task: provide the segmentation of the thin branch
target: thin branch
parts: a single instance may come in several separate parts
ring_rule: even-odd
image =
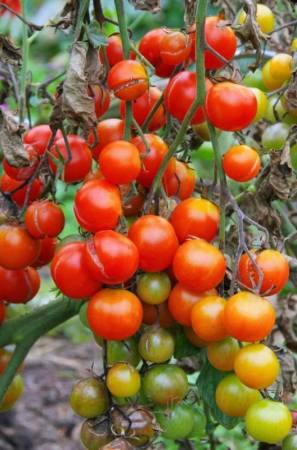
[[[15,16],[30,28],[31,31],[39,31],[43,29],[44,27],[27,21],[22,15],[18,14],[15,10],[11,8],[6,4],[5,4],[2,2],[0,2],[0,8],[4,8],[5,9]]]

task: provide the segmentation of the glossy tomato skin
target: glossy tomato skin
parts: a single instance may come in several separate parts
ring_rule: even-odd
[[[190,238],[196,237],[210,241],[214,239],[218,231],[220,219],[220,215],[218,207],[216,205],[205,199],[200,199],[192,197],[185,200],[178,204],[173,211],[171,216],[170,221],[174,228],[180,243],[181,243]]]
[[[207,17],[205,23],[205,37],[206,43],[228,61],[232,60],[236,52],[237,44],[235,33],[229,26],[222,26],[220,17],[216,16]],[[224,62],[207,49],[204,54],[205,60],[205,69],[218,69],[224,66]],[[192,59],[195,60],[195,40],[196,38],[195,27],[191,27],[190,34],[192,42],[191,55]]]
[[[12,194],[12,200],[20,207],[22,207],[25,201],[28,192],[29,190],[28,202],[29,204],[33,201],[40,197],[43,189],[43,183],[38,179],[34,180],[31,189],[29,185],[21,187],[24,181],[18,181],[10,177],[4,172],[0,181],[0,188],[2,192],[9,193],[13,191],[18,190]]]
[[[229,374],[221,380],[216,389],[215,396],[216,402],[220,410],[225,414],[232,417],[244,417],[249,407],[256,402],[260,401],[262,398],[260,393],[258,390],[252,389],[244,385],[235,374]]]
[[[72,408],[75,413],[82,417],[89,418],[95,418],[101,415],[107,411],[109,404],[108,393],[104,382],[100,379],[93,377],[83,379],[76,383],[73,387],[72,391],[70,395],[70,404]]]
[[[131,397],[137,394],[140,389],[141,384],[141,380],[139,372],[132,366],[126,363],[120,362],[114,365],[108,370],[106,380],[107,387],[113,396],[118,397]]]
[[[105,421],[100,422],[94,426],[94,420],[85,420],[82,425],[80,433],[80,439],[85,448],[89,450],[96,450],[105,446],[112,441],[114,436],[110,433],[109,424]]]
[[[193,194],[195,187],[196,178],[195,171],[189,167],[186,163],[176,160],[175,164],[176,166],[174,173],[167,177],[163,181],[164,188],[168,196],[177,196],[180,200],[184,200],[188,198]]]
[[[120,35],[118,34],[114,34],[110,36],[109,36],[107,40],[106,50],[106,54],[108,62],[110,67],[112,67],[119,62],[124,60],[125,59],[123,51],[123,47]],[[134,52],[130,51],[129,55],[129,59],[133,60],[137,57],[136,56]],[[102,49],[100,49],[100,59],[103,64],[104,62],[104,58]]]
[[[139,276],[137,280],[137,293],[140,299],[144,302],[148,304],[157,305],[165,302],[170,294],[171,288],[171,282],[169,276],[164,272],[158,272],[156,273],[145,273]]]
[[[109,108],[110,104],[110,95],[106,87],[102,85],[90,85],[88,88],[88,95],[94,99],[95,112],[96,116],[98,119],[103,115],[106,113]]]
[[[84,263],[85,249],[85,242],[73,242],[64,245],[55,255],[51,263],[51,274],[55,283],[64,295],[74,299],[80,299],[89,297],[97,292],[101,287],[100,283],[92,278]]]
[[[146,272],[156,272],[161,271],[167,268],[171,265],[173,258],[178,246],[178,243],[176,235],[172,226],[168,221],[161,217],[153,215],[146,215],[136,220],[130,228],[127,236],[132,240],[138,249],[140,258],[139,267]]]
[[[50,126],[46,124],[38,125],[28,130],[23,136],[23,140],[24,144],[32,145],[36,149],[37,149],[40,155],[43,155],[47,149],[50,140],[52,136],[52,132]],[[61,139],[62,135],[60,130],[58,130],[55,136],[55,140]]]
[[[155,105],[161,97],[162,93],[158,88],[154,87],[149,87],[149,90],[135,100],[132,105],[132,110],[133,116],[137,123],[142,127],[147,117]],[[158,130],[164,126],[166,122],[165,110],[162,102],[151,119],[148,124],[147,129],[152,132]],[[125,103],[126,102],[122,101],[120,107],[121,115],[124,120],[125,117]]]
[[[174,274],[178,281],[185,285],[185,286],[198,292],[203,292],[207,290],[215,288],[223,279],[226,271],[226,262],[223,254],[215,247],[206,241],[199,239],[189,240],[180,245],[174,257],[173,264],[173,268]]]
[[[97,138],[98,142],[95,144],[96,140],[93,131],[91,131],[88,137],[88,144],[90,147],[92,152],[93,158],[97,161],[100,153],[103,148],[108,144],[114,141],[123,140],[124,136],[124,121],[120,119],[114,118],[103,120],[98,123],[96,127]]]
[[[280,371],[280,364],[274,352],[268,347],[263,344],[250,344],[240,349],[235,358],[234,363],[234,370],[239,379],[247,386],[257,389],[265,389],[274,383],[278,376]]]
[[[42,239],[46,237],[55,237],[60,234],[64,227],[65,221],[64,213],[61,208],[57,205],[51,202],[46,200],[33,203],[27,208],[25,215],[25,224],[27,229],[31,236],[37,239]]]
[[[189,327],[191,326],[191,311],[194,305],[201,300],[205,296],[214,295],[218,294],[215,289],[207,291],[203,293],[193,290],[189,289],[180,283],[177,283],[171,291],[169,296],[168,303],[168,307],[171,314],[176,321],[182,325]]]
[[[231,337],[228,337],[222,340],[212,343],[207,346],[207,356],[210,364],[218,370],[225,371],[232,371],[234,368],[234,364],[235,358],[240,348],[238,341]]]
[[[122,100],[129,101],[135,100],[146,92],[148,88],[148,76],[145,68],[140,62],[132,60],[125,60],[119,62],[112,67],[108,74],[107,80],[109,89],[113,91],[115,96]]]
[[[54,157],[50,159],[50,166],[53,171],[56,172],[57,168],[56,164],[53,158],[59,159],[61,154],[65,162],[62,178],[65,183],[74,183],[82,181],[86,175],[90,172],[92,163],[92,154],[85,140],[76,135],[68,135],[67,137],[70,149],[71,159],[69,162],[66,145],[64,138],[59,138],[49,152]]]
[[[37,149],[31,145],[26,145],[25,143],[24,148],[29,164],[23,167],[15,167],[9,164],[9,163],[4,157],[3,162],[3,169],[6,174],[12,178],[19,181],[23,181],[29,179],[37,168],[39,160],[38,156],[39,156]]]
[[[15,270],[10,270],[0,267],[0,300],[5,301],[9,303],[26,303],[35,297],[40,287],[40,277],[37,271],[33,267],[28,267],[23,269]]]
[[[257,100],[255,94],[247,87],[228,82],[222,82],[211,87],[207,94],[206,101],[206,113],[212,125],[222,130],[229,131],[237,131],[247,127],[253,120],[257,112]],[[229,114],[225,114],[227,110]]]
[[[224,326],[224,310],[227,302],[222,298],[218,296],[205,296],[192,307],[191,314],[191,323],[194,331],[201,340],[208,342],[212,342],[224,339],[228,335]]]
[[[257,265],[263,274],[263,279],[260,292],[267,295],[272,295],[278,293],[286,284],[289,278],[289,264],[283,255],[279,251],[269,249],[254,253],[255,259]],[[253,284],[257,285],[259,281],[259,275],[248,255],[245,254],[241,256],[239,263],[239,277],[242,283],[249,287],[253,288]]]
[[[40,239],[40,253],[38,257],[34,262],[31,267],[39,268],[45,265],[46,265],[53,259],[55,252],[57,242],[56,238],[45,237],[47,238]]]
[[[162,431],[162,435],[166,438],[177,440],[181,439],[185,439],[190,433],[194,425],[194,413],[193,408],[189,405],[180,403],[171,407],[166,407],[163,409],[159,409],[156,413],[156,417],[158,422],[161,427]]]
[[[176,66],[187,61],[190,55],[191,49],[191,41],[189,37],[185,34],[179,31],[166,30],[165,29],[166,33],[161,41],[160,46],[160,56],[164,64]]]
[[[106,229],[114,229],[117,225],[122,212],[120,194],[118,188],[107,181],[95,179],[87,182],[77,191],[74,204],[74,210],[76,218],[80,225],[85,229],[92,232],[96,232]]]
[[[154,363],[163,363],[169,360],[173,355],[175,346],[175,342],[172,334],[163,328],[156,326],[147,329],[140,337],[138,346],[139,352],[142,358],[146,361]]]
[[[241,341],[249,342],[253,342],[264,339],[271,331],[275,322],[275,312],[273,307],[267,300],[249,292],[242,291],[229,298],[225,309],[224,318],[225,327],[229,335]]]
[[[182,122],[196,97],[197,87],[196,73],[188,71],[182,71],[173,77],[169,82],[166,88],[164,102],[166,108],[171,115],[181,122]],[[191,121],[192,124],[197,124],[201,123],[206,119],[202,107],[198,107]],[[207,79],[205,79],[207,93],[213,84]]]
[[[38,258],[40,251],[40,242],[32,238],[25,229],[19,226],[11,225],[0,225],[0,265],[5,268],[13,270],[22,269],[32,264]]]
[[[244,182],[249,181],[257,176],[261,168],[261,161],[259,155],[257,151],[246,145],[239,145],[230,148],[223,156],[223,166],[224,170],[228,177],[236,181],[240,182]]]
[[[275,444],[283,440],[288,435],[291,430],[292,424],[292,416],[287,406],[282,403],[265,399],[253,404],[248,410],[245,419],[245,423],[247,431],[253,438],[259,441],[271,444]]]
[[[2,324],[5,319],[6,313],[6,308],[4,302],[0,302],[0,325]]]
[[[139,151],[137,147],[131,143],[123,140],[115,141],[110,143],[101,150],[99,157],[99,162],[100,168],[106,180],[114,184],[126,184],[136,180],[141,171],[141,163]]]
[[[132,241],[125,236],[112,230],[99,231],[91,238],[86,242],[85,262],[86,266],[94,278],[95,279],[105,284],[119,284],[124,282],[131,278],[138,268],[139,258],[138,250]]]
[[[121,340],[126,339],[134,335],[138,330],[142,322],[143,312],[140,300],[131,291],[120,289],[103,289],[92,297],[88,304],[87,315],[89,325],[94,334],[108,340]]]

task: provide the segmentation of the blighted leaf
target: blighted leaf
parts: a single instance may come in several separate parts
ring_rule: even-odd
[[[57,28],[61,28],[63,29],[67,28],[71,25],[74,25],[76,18],[77,14],[77,10],[79,7],[79,2],[76,0],[68,0],[64,5],[63,9],[60,14],[60,19],[56,25]]]
[[[103,449],[100,450],[133,450],[134,448],[129,442],[122,438],[117,438],[108,444],[101,448]]]
[[[22,57],[21,58],[21,53],[20,49],[14,46],[14,45],[6,36],[0,35],[0,58],[1,62],[5,64],[9,64],[15,66],[20,66]]]
[[[231,429],[235,427],[239,422],[238,418],[229,417],[222,413],[218,407],[215,400],[215,394],[216,388],[219,383],[227,374],[226,372],[222,372],[217,370],[210,365],[208,361],[205,362],[197,380],[197,385],[201,396],[205,404],[209,407],[211,414],[213,418],[227,429]]]
[[[135,8],[136,9],[144,11],[150,11],[151,13],[155,13],[160,11],[160,0],[129,0],[129,1]]]
[[[107,40],[98,22],[99,21],[93,20],[95,21],[90,22],[90,24],[87,24],[86,28],[86,32],[89,40],[92,45],[94,48],[98,48],[101,46],[107,45]]]
[[[7,222],[12,219],[17,217],[18,210],[15,204],[7,198],[4,194],[0,192],[0,224],[6,223]]]
[[[197,0],[185,0],[185,8],[184,19],[186,26],[190,26],[194,23],[195,19],[195,15],[196,9]]]
[[[9,164],[15,167],[23,167],[29,165],[28,157],[23,145],[21,135],[21,130],[18,124],[13,116],[10,112],[0,109],[0,146],[3,152],[5,158]]]

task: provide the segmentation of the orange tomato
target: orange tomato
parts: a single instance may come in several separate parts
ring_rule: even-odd
[[[231,148],[224,154],[223,159],[223,166],[224,170],[228,177],[236,181],[241,182],[245,182],[255,178],[258,174],[261,168],[261,161],[257,151],[246,145],[239,145]]]
[[[191,319],[192,327],[197,336],[204,341],[209,342],[218,341],[224,339],[227,335],[227,333],[224,324],[224,310],[227,302],[222,298],[218,296],[206,296],[196,303],[192,309],[191,314]]]

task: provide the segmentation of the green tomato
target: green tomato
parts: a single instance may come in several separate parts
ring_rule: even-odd
[[[164,271],[159,273],[145,273],[139,276],[137,280],[137,294],[142,301],[149,304],[156,305],[160,304],[166,301],[169,296],[171,289],[171,282],[169,277]]]
[[[245,417],[245,422],[247,431],[255,440],[271,444],[275,444],[285,439],[291,430],[292,424],[292,417],[291,413],[286,405],[282,403],[269,400],[262,400],[255,403],[249,408]]]
[[[114,439],[113,435],[110,432],[108,420],[102,421],[98,421],[86,420],[82,425],[80,434],[80,438],[84,446],[89,450],[97,450],[101,448],[110,442]]]
[[[282,450],[297,450],[297,434],[291,434],[290,436],[286,437],[282,444]]]
[[[139,341],[138,348],[140,354],[145,361],[156,363],[162,363],[167,361],[173,356],[175,344],[173,336],[166,330],[162,328],[158,327],[153,327],[146,330],[142,335]]]
[[[198,149],[194,150],[191,155],[192,161],[193,166],[197,172],[198,177],[203,178],[209,179],[213,179],[214,169],[214,151],[211,142],[205,140]]]
[[[290,128],[289,125],[282,123],[277,123],[268,127],[267,127],[263,133],[262,138],[262,144],[265,150],[269,151],[274,150],[282,150],[285,144],[288,137]]]
[[[79,318],[81,322],[85,327],[89,328],[89,325],[87,319],[87,310],[88,302],[85,302],[80,309],[79,314]]]
[[[294,144],[290,149],[290,156],[292,168],[295,170],[297,170],[297,144]]]
[[[113,340],[107,341],[107,364],[110,366],[118,362],[125,362],[137,367],[141,360],[138,350],[138,345],[137,341],[135,337],[132,337],[124,341],[115,341]]]
[[[193,427],[190,433],[187,437],[189,439],[196,439],[194,438],[200,439],[205,436],[206,432],[206,428],[207,422],[205,415],[202,409],[203,408],[197,407],[199,406],[194,406],[193,408],[194,418],[194,422]]]
[[[297,117],[296,117],[289,112],[288,111],[285,107],[284,102],[283,100],[279,98],[280,97],[276,95],[269,98],[268,101],[266,112],[264,117],[268,121],[272,123],[275,123],[280,120],[289,125],[296,124],[297,120]]]
[[[207,122],[203,122],[203,123],[191,126],[197,135],[201,137],[204,141],[208,141],[210,140],[210,136],[208,127]]]
[[[5,394],[3,399],[0,403],[0,412],[4,412],[10,410],[16,403],[22,395],[23,394],[24,386],[23,377],[19,374],[18,374],[14,376],[14,377]]]
[[[155,414],[157,420],[160,426],[163,431],[162,436],[167,438],[176,440],[181,439],[188,437],[192,430],[194,425],[194,414],[193,409],[191,406],[184,404],[178,404],[169,409],[170,408],[165,407],[157,410]]]
[[[267,89],[264,84],[263,81],[262,75],[262,71],[261,69],[257,69],[255,72],[249,71],[246,75],[243,80],[243,84],[248,87],[251,87],[260,89],[262,91],[267,91]]]
[[[105,384],[99,378],[91,377],[86,379],[82,380],[75,384],[72,390],[70,397],[70,404],[75,413],[82,417],[89,418],[94,418],[106,412],[109,406],[109,402],[107,390]]]

